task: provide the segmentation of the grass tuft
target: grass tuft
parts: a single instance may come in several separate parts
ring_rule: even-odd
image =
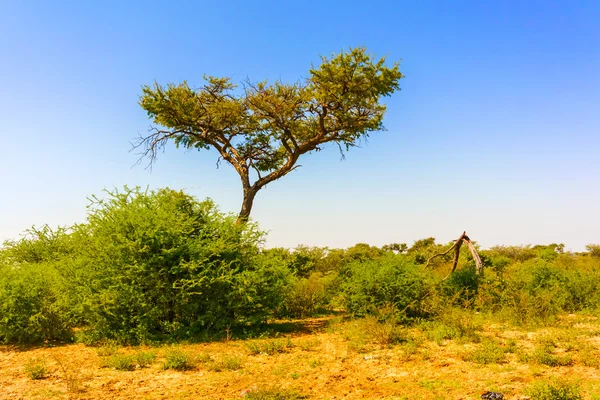
[[[43,379],[47,376],[48,372],[46,366],[46,360],[38,358],[34,358],[29,360],[25,366],[25,370],[30,379],[35,380]]]
[[[508,349],[506,349],[495,342],[490,340],[485,340],[479,348],[469,353],[465,357],[465,361],[470,361],[481,364],[498,364],[506,362],[505,355]]]
[[[294,390],[286,390],[279,388],[261,388],[259,389],[254,389],[243,393],[243,398],[250,400],[298,400],[307,399],[307,397]]]
[[[242,368],[242,361],[240,357],[232,355],[226,355],[213,361],[208,364],[208,369],[215,372],[219,372],[224,370],[233,371],[238,370]]]
[[[196,368],[196,359],[190,354],[181,350],[182,349],[173,348],[165,351],[165,361],[163,364],[163,369],[171,369],[179,371],[191,370]]]
[[[246,346],[252,355],[257,355],[262,354],[271,355],[288,352],[293,346],[293,344],[289,338],[287,339],[276,339],[264,341],[253,341],[246,343]]]

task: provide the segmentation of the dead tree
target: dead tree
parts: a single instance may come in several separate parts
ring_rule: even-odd
[[[475,262],[477,275],[483,275],[483,264],[479,255],[475,247],[468,236],[467,237],[466,231],[462,233],[462,234],[449,249],[444,252],[436,254],[430,257],[426,263],[426,267],[428,267],[431,261],[435,258],[439,256],[445,255],[454,249],[454,255],[452,268],[448,276],[444,280],[448,279],[455,270],[457,266],[460,253],[460,249],[464,241],[468,247],[470,251]]]

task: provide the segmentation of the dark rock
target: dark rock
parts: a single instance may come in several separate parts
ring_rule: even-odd
[[[504,399],[504,395],[500,393],[496,392],[488,392],[490,391],[486,392],[481,395],[481,399],[486,400],[500,400]]]

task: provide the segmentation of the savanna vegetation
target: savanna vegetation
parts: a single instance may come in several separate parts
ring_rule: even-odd
[[[456,264],[449,245],[429,238],[379,247],[363,244],[341,249],[300,246],[294,249],[264,247],[265,234],[249,218],[255,196],[261,188],[295,170],[300,157],[333,142],[342,154],[372,132],[380,131],[386,108],[381,99],[399,90],[400,66],[370,56],[363,47],[322,59],[306,79],[295,84],[246,82],[240,93],[228,78],[206,77],[206,85],[194,90],[187,83],[145,86],[139,103],[156,125],[137,144],[152,163],[167,143],[199,150],[212,149],[240,175],[244,198],[239,215],[223,214],[211,200],[200,201],[183,192],[165,188],[156,191],[126,188],[91,197],[86,221],[69,227],[29,229],[21,238],[3,243],[0,255],[0,398],[140,398],[237,398],[256,399],[355,398],[391,399],[500,398],[498,392],[514,398],[541,400],[600,399],[600,245],[590,244],[583,253],[566,252],[563,245],[499,246],[477,252],[469,239],[469,249],[456,247]]]
[[[264,248],[264,235],[255,223],[237,223],[238,216],[221,213],[210,200],[200,201],[180,191],[165,189],[155,191],[125,188],[90,199],[87,221],[69,227],[30,229],[21,239],[5,242],[0,252],[0,340],[10,349],[32,349],[37,358],[21,353],[22,365],[13,365],[15,376],[37,382],[54,375],[75,386],[55,395],[97,396],[90,385],[70,372],[70,361],[61,358],[62,348],[76,348],[79,354],[97,354],[92,364],[117,373],[202,373],[241,382],[215,397],[240,397],[233,392],[243,389],[246,398],[320,398],[306,378],[331,373],[333,364],[343,376],[344,362],[366,376],[355,379],[363,383],[362,393],[371,398],[414,398],[393,382],[404,382],[404,375],[398,375],[372,393],[365,388],[380,378],[361,368],[376,365],[378,373],[393,366],[426,371],[422,363],[469,365],[485,375],[495,371],[499,374],[473,386],[450,384],[450,378],[425,373],[411,384],[419,384],[420,398],[457,398],[458,393],[482,393],[484,389],[499,389],[540,399],[597,398],[600,345],[600,257],[594,244],[581,253],[565,252],[562,244],[527,246],[499,246],[480,251],[485,273],[477,275],[471,253],[462,248],[457,270],[448,276],[451,254],[426,261],[450,247],[431,238],[418,240],[411,245],[394,243],[381,247],[359,244],[344,250],[302,246],[292,249]],[[278,361],[272,368],[273,378],[258,386],[249,384],[261,358]],[[583,382],[558,379],[568,368],[591,378]],[[523,384],[509,385],[500,377],[523,375]]]

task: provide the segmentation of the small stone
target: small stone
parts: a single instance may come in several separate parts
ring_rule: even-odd
[[[486,392],[481,395],[481,399],[486,400],[500,400],[504,399],[504,395],[500,393],[496,392],[492,392],[488,391],[489,392]]]

